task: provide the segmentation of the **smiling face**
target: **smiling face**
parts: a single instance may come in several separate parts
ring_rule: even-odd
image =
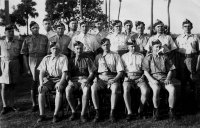
[[[156,44],[152,46],[152,50],[153,54],[157,54],[158,52],[162,47],[162,45],[160,44]]]

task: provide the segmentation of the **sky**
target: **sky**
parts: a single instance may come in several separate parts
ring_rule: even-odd
[[[171,0],[170,8],[171,28],[171,32],[174,33],[179,34],[183,33],[182,27],[182,23],[186,18],[190,20],[193,24],[193,28],[192,32],[195,33],[200,33],[200,14],[199,16],[200,8],[200,0]],[[146,32],[148,32],[147,28],[150,24],[151,18],[151,0],[122,0],[121,11],[119,20],[120,19],[123,23],[125,19],[134,21],[133,22],[133,23],[138,20],[143,21],[146,25],[145,33]],[[154,0],[154,22],[157,18],[165,23],[163,24],[167,24],[168,20],[167,15],[167,0]],[[42,25],[42,21],[46,13],[45,10],[45,1],[47,0],[34,0],[37,4],[35,7],[38,13],[39,13],[39,17],[38,17],[34,19],[30,18],[29,23],[33,20],[37,22],[39,24],[40,28],[40,32],[41,34],[45,34],[45,32]],[[117,19],[118,15],[119,5],[119,0],[111,0],[111,20]],[[12,10],[11,6],[19,4],[22,0],[9,0],[9,10],[11,14]],[[20,35],[26,33],[26,28],[24,27],[20,27]],[[4,0],[0,0],[0,9],[4,9]],[[0,35],[3,35],[4,31],[4,27],[0,27]],[[105,12],[105,5],[102,5],[103,12]],[[16,32],[15,34],[19,35],[19,33]],[[135,29],[133,26],[133,31],[135,31]]]

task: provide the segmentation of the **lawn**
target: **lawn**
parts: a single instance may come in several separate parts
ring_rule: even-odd
[[[110,128],[121,128],[134,127],[139,128],[137,127],[148,128],[152,127],[165,128],[175,128],[179,127],[183,128],[187,127],[191,127],[195,128],[196,127],[200,127],[200,113],[195,114],[191,115],[187,115],[181,116],[178,120],[174,121],[168,120],[170,119],[164,118],[163,120],[155,122],[156,121],[152,121],[151,117],[144,119],[134,120],[130,122],[126,122],[124,118],[125,118],[123,113],[117,118],[119,118],[117,122],[112,124],[108,121],[108,117],[104,118],[101,122],[97,123],[96,124],[92,122],[92,118],[88,123],[81,123],[80,120],[75,121],[71,122],[68,120],[69,116],[65,114],[65,115],[61,122],[55,124],[51,123],[52,119],[53,112],[51,112],[47,109],[46,111],[48,119],[48,120],[40,124],[37,124],[37,120],[39,116],[39,112],[33,113],[30,112],[31,105],[30,96],[30,78],[24,75],[21,79],[19,84],[17,85],[16,90],[16,101],[15,106],[19,107],[21,111],[17,112],[11,112],[5,115],[0,115],[0,127],[3,128],[30,128],[34,127],[39,128],[55,128],[53,127],[60,128],[70,128],[74,127],[75,128],[79,127],[84,128],[93,128],[93,127],[97,128],[101,127]],[[2,108],[2,102],[0,99],[0,111]],[[108,115],[108,111],[107,113],[104,113],[104,115]]]

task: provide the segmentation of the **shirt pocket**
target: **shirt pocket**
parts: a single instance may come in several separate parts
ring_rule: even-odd
[[[46,52],[47,51],[46,46],[47,48],[47,43],[41,42],[40,41],[39,48],[40,52]]]
[[[18,56],[20,53],[20,48],[18,47],[13,47],[13,51],[16,56]]]

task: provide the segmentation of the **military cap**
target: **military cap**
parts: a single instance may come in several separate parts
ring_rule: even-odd
[[[80,20],[79,23],[80,27],[82,24],[87,24],[88,26],[88,22],[84,19],[82,20]]]
[[[82,42],[78,41],[77,41],[73,44],[75,48],[75,46],[84,46]]]
[[[45,16],[45,19],[44,17],[43,22],[46,21],[50,21],[51,19],[49,17]]]
[[[38,25],[39,27],[38,23],[34,22],[36,21],[31,21],[30,26],[31,29],[34,25]]]
[[[154,24],[153,27],[155,27],[160,24],[164,26],[164,23],[161,21],[157,19]]]
[[[144,22],[140,21],[135,21],[135,26],[137,27],[141,25],[141,23],[144,27],[145,26]]]
[[[126,43],[126,45],[131,45],[136,46],[136,40],[134,38],[130,38]]]
[[[113,27],[119,23],[123,24],[122,23],[120,20],[114,20],[111,22]]]
[[[51,48],[58,45],[56,45],[57,43],[55,41],[54,42],[50,42],[50,46],[49,47]]]
[[[101,45],[102,45],[108,41],[110,44],[110,40],[107,38],[103,38],[101,41]]]
[[[5,31],[14,29],[14,26],[10,24],[5,27]]]
[[[154,41],[152,41],[152,46],[158,44],[162,44],[158,39]]]
[[[54,23],[54,26],[55,28],[64,26],[65,28],[65,25],[60,21],[58,21]]]
[[[133,24],[131,20],[125,20],[124,22],[124,26],[129,23],[133,26]]]
[[[190,24],[193,25],[191,21],[187,19],[185,19],[182,24],[182,25],[186,24]]]

